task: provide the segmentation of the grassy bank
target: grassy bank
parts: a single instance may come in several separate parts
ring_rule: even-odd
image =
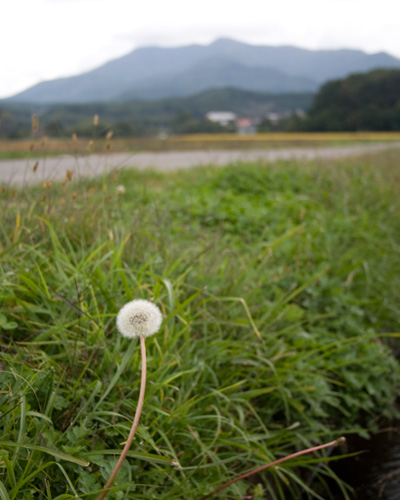
[[[394,333],[399,331],[399,265],[400,225],[398,152],[387,152],[375,157],[343,162],[257,164],[193,170],[166,175],[122,170],[102,179],[20,191],[5,187],[1,193],[1,305],[0,480],[1,500],[94,498],[106,481],[129,430],[139,391],[139,349],[135,342],[124,339],[115,331],[115,314],[126,301],[139,297],[155,300],[166,316],[160,333],[148,341],[148,384],[143,414],[134,445],[109,497],[116,499],[198,499],[235,475],[293,452],[354,432],[364,433],[378,429],[381,419],[397,415],[394,405],[400,384],[400,367],[393,354],[397,344]],[[329,498],[329,480],[337,481],[345,499],[349,494],[321,453],[299,458],[224,490],[230,498]]]

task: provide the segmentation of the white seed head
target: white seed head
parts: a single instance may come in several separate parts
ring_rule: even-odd
[[[126,193],[126,189],[124,185],[120,185],[116,187],[117,194],[121,195]]]
[[[131,338],[140,337],[149,337],[158,331],[162,322],[162,315],[160,309],[154,304],[146,300],[139,299],[126,303],[121,309],[118,314],[116,319],[117,327],[121,334],[125,337]]]

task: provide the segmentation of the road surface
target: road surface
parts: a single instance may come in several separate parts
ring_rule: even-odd
[[[400,142],[392,143],[310,148],[311,147],[298,148],[254,150],[243,151],[202,151],[145,153],[115,153],[100,155],[95,154],[81,157],[67,156],[50,157],[42,159],[6,160],[0,160],[0,183],[23,186],[65,179],[67,171],[73,172],[72,177],[76,179],[82,176],[92,177],[101,175],[117,168],[135,168],[139,169],[150,168],[165,172],[198,166],[213,165],[221,166],[239,162],[251,162],[258,161],[273,162],[279,160],[302,159],[308,160],[323,159],[337,159],[377,152],[400,147]]]

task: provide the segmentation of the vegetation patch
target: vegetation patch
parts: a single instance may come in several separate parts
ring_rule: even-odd
[[[356,432],[363,436],[378,429],[383,419],[399,417],[395,404],[400,384],[400,366],[394,355],[399,329],[399,262],[400,228],[398,154],[395,150],[365,159],[315,163],[239,164],[224,168],[201,168],[169,174],[124,170],[100,179],[43,186],[19,190],[5,186],[1,190],[0,266],[1,284],[0,293],[1,390],[0,395],[0,499],[34,500],[96,499],[113,469],[128,434],[136,408],[140,383],[140,348],[137,341],[118,335],[114,318],[122,305],[136,298],[151,300],[161,308],[164,319],[159,333],[147,341],[147,388],[140,423],[132,446],[107,499],[199,499],[236,476],[293,453]],[[329,498],[332,480],[345,498],[350,498],[348,487],[336,477],[329,464],[333,458],[321,451],[286,462],[232,485],[223,493],[234,498]]]
[[[325,83],[316,95],[308,116],[301,128],[314,131],[363,131],[367,130],[384,131],[398,131],[400,127],[400,69],[380,69],[365,73],[354,74],[344,79],[332,81]]]

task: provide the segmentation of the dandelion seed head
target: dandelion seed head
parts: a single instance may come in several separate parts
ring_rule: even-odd
[[[121,195],[126,193],[126,189],[124,185],[119,185],[118,187],[117,185],[116,191],[117,189],[117,194]]]
[[[127,303],[121,309],[118,314],[116,319],[117,327],[121,334],[125,337],[131,338],[140,337],[149,337],[158,331],[162,322],[162,315],[160,310],[154,303],[142,299],[138,299]]]

